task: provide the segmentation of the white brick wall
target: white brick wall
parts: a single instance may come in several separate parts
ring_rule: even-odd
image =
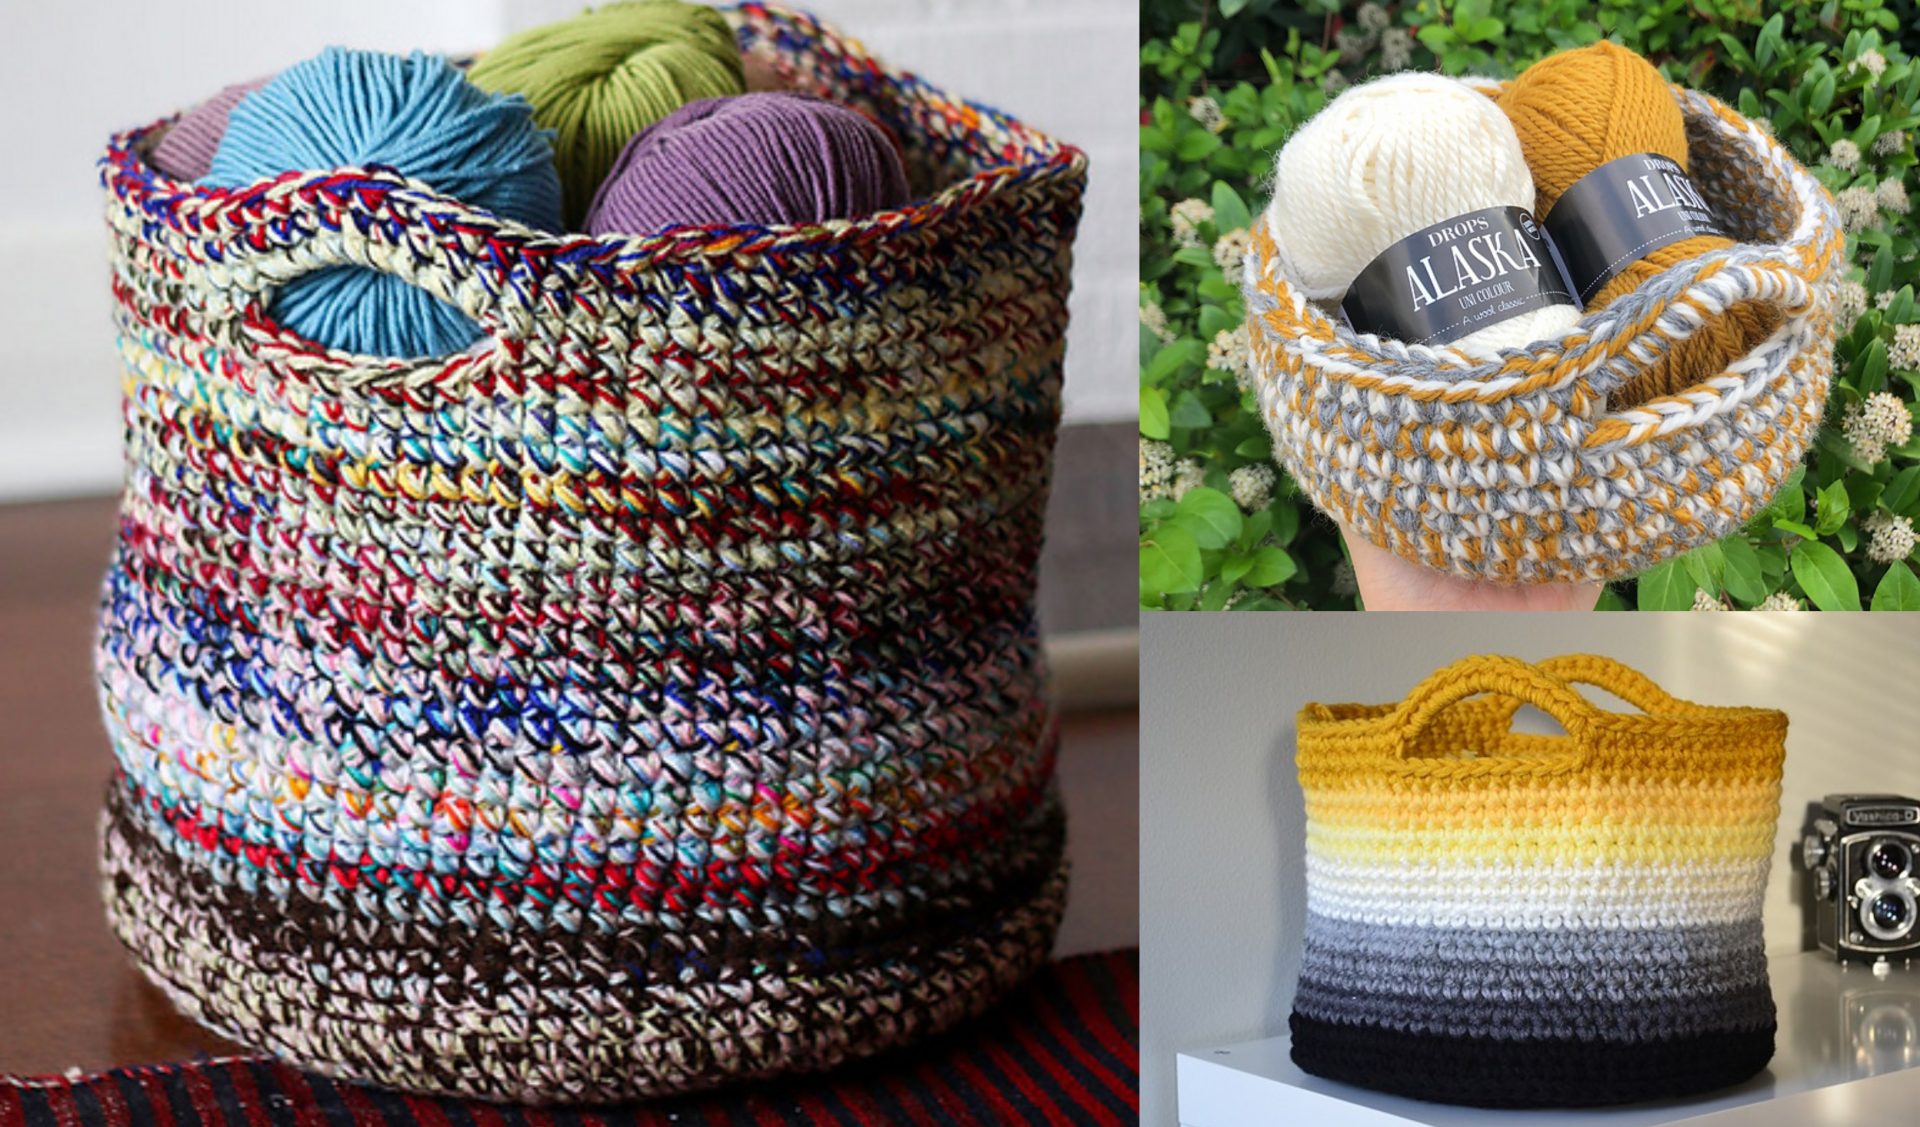
[[[277,68],[333,43],[387,49],[472,50],[522,26],[578,11],[582,0],[333,0],[261,6],[256,0],[88,0],[59,4],[9,3],[0,6],[0,39],[10,46],[8,67],[0,68],[0,214],[0,470],[0,500],[113,490],[118,480],[118,369],[113,350],[95,159],[107,133],[163,115],[226,84]],[[796,0],[864,41],[887,61],[1022,117],[1087,149],[1091,162],[1088,208],[1079,243],[1066,395],[1069,421],[1110,421],[1133,414],[1135,233],[1137,12],[1127,0]]]

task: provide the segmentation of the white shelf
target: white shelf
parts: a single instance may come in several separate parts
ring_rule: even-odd
[[[1898,968],[1882,979],[1861,965],[1841,966],[1821,951],[1770,960],[1769,972],[1780,1020],[1775,1054],[1769,1068],[1742,1085],[1690,1099],[1593,1110],[1492,1110],[1427,1103],[1363,1089],[1307,1075],[1290,1061],[1288,1038],[1281,1037],[1180,1054],[1178,1062],[1178,1104],[1181,1127],[1517,1127],[1526,1123],[1559,1127],[1651,1127],[1685,1122],[1690,1127],[1849,1127],[1915,1122],[1913,1109],[1920,1104],[1920,967]]]

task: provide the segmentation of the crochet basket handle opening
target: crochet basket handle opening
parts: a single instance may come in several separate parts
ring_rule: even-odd
[[[1465,658],[1435,672],[1406,696],[1388,721],[1395,733],[1391,757],[1401,763],[1416,764],[1425,762],[1462,763],[1457,759],[1436,760],[1414,755],[1420,737],[1443,711],[1468,698],[1485,695],[1501,698],[1500,707],[1507,710],[1506,721],[1521,704],[1531,704],[1561,725],[1567,737],[1546,737],[1557,749],[1550,755],[1507,756],[1495,753],[1476,756],[1467,763],[1524,766],[1535,769],[1577,769],[1585,765],[1590,755],[1589,727],[1600,711],[1563,678],[1547,670],[1512,657],[1484,655]]]
[[[1536,668],[1572,684],[1587,685],[1609,693],[1649,716],[1685,711],[1695,707],[1669,694],[1645,674],[1611,658],[1594,654],[1566,654],[1535,662]],[[1501,698],[1497,705],[1510,718],[1522,702],[1512,698]]]

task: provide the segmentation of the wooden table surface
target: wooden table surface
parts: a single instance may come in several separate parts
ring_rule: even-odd
[[[0,776],[0,1073],[32,1074],[156,1062],[237,1050],[176,1014],[164,997],[136,972],[105,925],[97,883],[96,848],[98,813],[113,759],[97,710],[90,655],[98,591],[115,532],[115,501],[99,499],[0,507]],[[1076,878],[1061,941],[1061,953],[1137,943],[1137,729],[1132,711],[1072,717],[1065,726],[1061,772],[1069,806]]]

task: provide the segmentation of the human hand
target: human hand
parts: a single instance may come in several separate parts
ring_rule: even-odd
[[[1537,584],[1506,586],[1469,580],[1417,565],[1374,545],[1342,523],[1341,532],[1353,564],[1355,579],[1367,610],[1464,611],[1590,611],[1596,605],[1602,586],[1598,584]]]

